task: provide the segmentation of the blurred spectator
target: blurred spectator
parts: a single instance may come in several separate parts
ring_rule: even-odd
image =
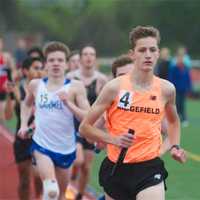
[[[183,62],[185,66],[189,69],[192,67],[191,60],[191,59],[188,53],[186,48],[182,46],[178,48],[176,54],[179,55],[183,55]],[[175,58],[173,58],[172,62],[172,66],[176,65],[177,61],[177,60],[176,56]]]
[[[186,97],[189,92],[191,92],[192,86],[189,70],[187,66],[184,62],[184,58],[185,54],[182,52],[178,51],[178,53],[176,57],[176,64],[171,66],[169,73],[169,80],[175,85],[176,91],[176,104],[178,113],[183,126],[187,126],[188,124],[186,112]]]
[[[27,47],[26,42],[23,38],[19,38],[17,42],[17,47],[15,51],[15,53],[16,65],[18,69],[21,68],[22,63],[27,56]]]
[[[68,58],[68,70],[69,72],[79,69],[80,65],[80,55],[79,51],[72,51]]]
[[[6,88],[6,84],[8,80],[13,81],[11,80],[15,80],[17,76],[17,72],[15,66],[14,60],[11,55],[10,53],[4,51],[4,45],[3,38],[0,38],[0,123],[4,121],[4,115],[3,113],[5,105],[6,95],[7,95]]]
[[[166,48],[162,48],[160,52],[160,58],[158,62],[156,69],[157,68],[156,76],[157,75],[159,77],[167,80],[168,79],[168,75],[170,66],[170,51],[169,49],[165,47]]]

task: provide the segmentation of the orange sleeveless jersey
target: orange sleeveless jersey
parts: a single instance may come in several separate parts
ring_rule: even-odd
[[[159,152],[162,141],[161,132],[161,123],[164,113],[164,106],[163,102],[161,98],[161,92],[160,79],[154,76],[152,86],[150,90],[145,92],[133,91],[130,79],[130,75],[128,74],[120,77],[120,90],[118,94],[110,108],[106,112],[106,124],[109,134],[118,135],[126,133],[130,128],[135,130],[135,134],[136,138],[132,146],[128,150],[125,158],[123,163],[131,163],[140,162],[152,159],[159,156]],[[108,158],[115,163],[121,150],[120,148],[114,145],[108,144],[107,147]]]

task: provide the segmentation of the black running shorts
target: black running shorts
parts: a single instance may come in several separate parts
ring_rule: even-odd
[[[89,142],[84,138],[79,136],[77,136],[77,142],[81,144],[82,144],[84,150],[89,150],[93,151],[95,147],[94,144],[93,144]]]
[[[31,159],[30,148],[32,143],[32,139],[22,139],[16,136],[14,143],[14,151],[15,159],[16,163],[19,163],[24,161],[27,160]]]
[[[157,185],[162,182],[167,178],[168,174],[164,166],[164,162],[160,158],[156,158],[151,160],[138,163],[134,163],[124,164],[120,165],[116,170],[113,176],[110,175],[113,167],[114,163],[107,158],[105,158],[102,163],[99,174],[99,184],[103,187],[105,192],[112,198],[116,200],[132,200],[136,199],[136,195],[141,191],[151,186]]]

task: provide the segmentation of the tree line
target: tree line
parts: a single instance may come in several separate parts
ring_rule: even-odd
[[[139,25],[152,25],[156,27],[160,30],[162,38],[161,45],[170,47],[173,51],[179,45],[185,45],[194,57],[199,57],[200,45],[198,45],[200,41],[199,33],[200,17],[199,11],[200,5],[197,0],[183,1],[185,0],[5,0],[0,0],[0,31],[15,31],[29,34],[42,33],[45,41],[52,40],[60,40],[67,43],[72,47],[77,49],[86,44],[90,44],[95,45],[100,55],[114,56],[125,52],[130,48],[128,38],[128,34],[133,27]]]

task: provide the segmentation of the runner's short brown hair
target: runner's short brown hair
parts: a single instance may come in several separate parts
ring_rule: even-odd
[[[134,49],[136,44],[136,41],[140,39],[148,37],[152,37],[157,39],[158,45],[160,42],[160,33],[158,29],[152,26],[138,26],[134,28],[133,28],[129,35],[129,39],[131,47]]]
[[[45,59],[47,58],[48,54],[56,51],[60,51],[64,53],[66,58],[66,61],[70,53],[69,47],[63,43],[61,42],[56,41],[52,41],[52,42],[47,43],[44,48],[44,51],[43,49]]]

